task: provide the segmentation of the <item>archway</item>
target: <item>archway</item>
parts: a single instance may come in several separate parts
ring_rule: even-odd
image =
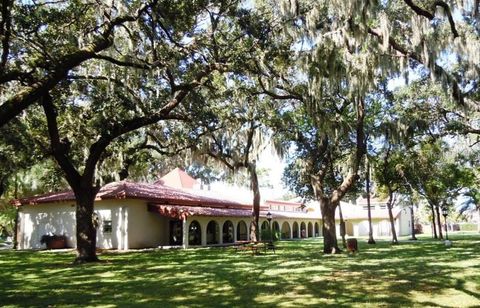
[[[308,229],[307,227],[308,233],[308,237],[313,237],[313,224],[310,222],[308,222]]]
[[[218,244],[219,242],[219,226],[217,222],[212,220],[212,221],[209,222],[207,226],[206,233],[207,244]]]
[[[319,224],[316,222],[315,221],[314,228],[314,236],[316,237],[320,236]]]
[[[298,224],[299,223],[295,222],[293,224],[293,238],[299,238],[299,229]]]
[[[201,228],[200,224],[196,221],[192,221],[189,226],[189,245],[201,245]]]
[[[269,239],[269,223],[267,221],[263,221],[262,225],[261,223],[260,234],[260,240],[265,240]]]
[[[248,231],[246,223],[244,221],[240,221],[237,226],[237,241],[244,241],[248,240]]]
[[[280,226],[278,222],[277,221],[273,221],[275,222],[272,222],[272,229],[273,233],[272,236],[274,240],[276,240],[280,239]]]
[[[228,220],[224,222],[222,230],[223,236],[223,243],[233,243],[234,241],[234,227],[232,222]]]
[[[261,231],[267,230],[269,229],[269,225],[267,221],[264,221],[261,226]]]
[[[306,238],[307,235],[306,230],[306,224],[303,222],[301,222],[300,226],[300,230],[301,238]]]
[[[285,221],[286,222],[283,222],[281,230],[281,238],[284,239],[290,239],[291,237],[291,231],[289,223]]]

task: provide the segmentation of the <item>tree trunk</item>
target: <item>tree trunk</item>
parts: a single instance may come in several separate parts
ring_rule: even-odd
[[[443,240],[443,235],[442,228],[441,217],[439,207],[440,206],[436,205],[435,208],[437,219],[438,230],[439,235],[439,239]]]
[[[335,205],[331,203],[329,198],[325,197],[320,200],[320,205],[322,217],[322,222],[323,224],[322,228],[324,240],[324,247],[323,252],[327,254],[336,254],[341,252],[338,246],[336,234],[335,217],[335,209],[336,209]]]
[[[431,210],[432,218],[432,235],[434,239],[438,239],[437,233],[436,229],[435,216],[434,206],[431,204],[429,204]]]
[[[76,210],[76,229],[77,251],[77,256],[74,263],[79,264],[77,263],[95,262],[99,260],[96,254],[96,227],[94,224],[94,202],[97,191],[94,187],[87,187],[75,191],[76,201],[77,201]]]
[[[344,249],[346,249],[346,241],[345,237],[346,233],[346,224],[343,218],[343,216],[340,204],[338,206],[339,210],[340,226],[340,235],[342,239],[342,244]]]
[[[15,251],[18,247],[18,237],[19,219],[19,208],[17,207],[15,211],[15,215],[13,231],[13,248]]]
[[[417,240],[416,236],[415,235],[415,228],[414,211],[414,205],[412,204],[411,208],[410,206],[411,222],[411,236],[410,240]]]
[[[16,206],[14,223],[13,234],[13,249],[15,249],[15,251],[18,247],[18,238],[19,218],[19,208],[17,207]],[[15,179],[14,186],[15,184],[14,191],[14,198],[17,199],[18,199],[18,176],[19,175],[15,174]]]
[[[252,222],[250,228],[250,239],[257,242],[259,233],[259,226],[258,228],[259,223],[260,201],[260,193],[255,163],[251,163],[248,168],[250,174],[251,180],[251,188],[253,192],[253,209]]]
[[[369,235],[368,244],[376,244],[376,243],[373,237],[373,231],[371,215],[371,209],[370,190],[370,165],[367,157],[366,174],[366,183],[367,203],[368,215],[369,231]]]
[[[389,216],[391,226],[392,240],[392,244],[398,244],[398,241],[395,228],[395,224],[393,215],[392,211],[393,201],[393,194],[391,191],[389,194],[389,199],[387,205]]]

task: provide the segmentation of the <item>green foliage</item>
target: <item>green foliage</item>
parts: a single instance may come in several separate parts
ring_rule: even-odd
[[[1,199],[0,202],[0,237],[12,236],[14,232],[14,224],[16,213],[16,209],[15,207],[8,204],[5,204]]]
[[[265,230],[261,230],[261,240],[264,241],[271,241],[269,240],[275,241],[279,241],[281,237],[281,233],[282,232],[268,229],[263,229]]]

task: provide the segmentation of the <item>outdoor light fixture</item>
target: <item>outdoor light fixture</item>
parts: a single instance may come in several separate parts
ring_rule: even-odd
[[[445,230],[446,236],[446,240],[448,240],[448,228],[447,223],[448,209],[445,205],[443,208],[442,206],[442,215],[444,216]]]
[[[269,211],[266,215],[267,219],[269,222],[270,223],[272,219],[272,215]]]
[[[442,214],[444,217],[448,216],[448,211],[447,207],[442,207]]]

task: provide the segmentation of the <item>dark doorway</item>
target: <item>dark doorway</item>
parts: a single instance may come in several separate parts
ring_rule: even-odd
[[[181,220],[176,220],[174,221],[170,221],[170,245],[182,245],[183,241],[183,224]]]

